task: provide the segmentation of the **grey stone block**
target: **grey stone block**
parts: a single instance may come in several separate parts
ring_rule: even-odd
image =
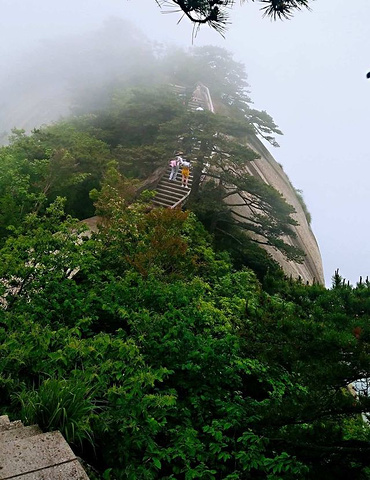
[[[2,431],[0,431],[0,445],[6,443],[37,435],[42,434],[41,429],[36,425],[29,426],[20,428],[13,428]],[[0,448],[1,450],[1,445]]]
[[[4,415],[0,416],[0,431],[8,430],[10,426],[10,424],[9,417],[7,415]]]
[[[2,415],[4,416],[0,416],[0,432],[5,431],[12,429],[19,428],[23,427],[23,426],[22,422],[18,420],[13,422],[10,422],[9,417],[6,415]]]
[[[77,460],[76,460],[63,464],[32,472],[24,474],[20,476],[12,477],[12,480],[89,480],[87,475]]]
[[[60,432],[50,432],[47,433],[17,440],[4,444],[0,444],[0,480],[4,480],[35,471],[45,469],[76,460],[76,457]]]

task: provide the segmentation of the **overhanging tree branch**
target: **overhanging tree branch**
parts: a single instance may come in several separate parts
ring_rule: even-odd
[[[165,6],[170,7],[176,5],[190,21],[199,26],[203,24],[207,24],[221,34],[226,30],[226,26],[229,22],[229,16],[227,10],[234,6],[234,0],[155,0],[161,7]],[[251,0],[262,4],[261,8],[263,15],[271,18],[275,20],[280,19],[288,19],[292,17],[296,11],[302,10],[303,8],[310,9],[309,4],[311,0]]]

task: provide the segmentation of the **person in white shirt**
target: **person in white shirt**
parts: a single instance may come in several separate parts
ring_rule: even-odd
[[[175,158],[170,161],[171,170],[169,178],[170,181],[175,181],[177,177],[177,175],[179,171],[180,166],[182,165],[183,161],[182,157],[180,155],[184,152],[178,152]]]

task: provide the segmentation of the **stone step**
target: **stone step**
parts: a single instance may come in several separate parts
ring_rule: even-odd
[[[29,474],[28,479],[38,479],[43,477],[32,476],[33,472],[37,472],[59,466],[59,464],[66,464],[69,462],[76,462],[76,457],[60,432],[50,432],[5,443],[0,445],[0,479],[3,480],[20,477],[24,480],[24,475]],[[80,465],[79,477],[75,477],[82,480],[89,479]],[[72,478],[74,477],[51,476],[43,478],[50,480]]]
[[[169,173],[167,176],[167,174],[162,177],[162,180],[170,181],[169,178]],[[178,176],[176,177],[181,179],[181,171],[180,169],[177,175]],[[189,175],[189,178],[193,178],[193,174],[191,172]]]
[[[159,206],[165,207],[167,208],[171,207],[175,204],[184,200],[190,192],[190,189],[184,188],[182,188],[182,191],[183,195],[179,198],[174,198],[162,197],[158,195],[154,198],[153,203]]]
[[[164,191],[168,193],[174,193],[181,194],[182,190],[181,189],[181,184],[178,185],[174,187],[173,187],[166,185],[159,185],[156,190],[157,192],[162,191]]]
[[[162,190],[157,190],[156,195],[157,196],[163,196],[167,198],[172,199],[175,201],[176,201],[183,196],[183,192],[179,191],[175,193],[172,191],[168,191],[165,189],[160,189]]]
[[[21,421],[18,421],[10,422],[9,417],[6,415],[2,415],[4,416],[0,416],[0,432],[7,431],[12,429],[21,428],[23,427],[23,425]]]
[[[181,175],[179,172],[176,177],[176,179],[172,180],[170,180],[168,176],[163,177],[160,181],[158,185],[162,185],[160,184],[165,183],[168,185],[175,185],[180,183],[181,185]]]
[[[175,180],[170,180],[166,177],[161,179],[157,186],[161,186],[165,185],[169,187],[172,187],[181,186],[182,180],[182,178],[180,174],[178,174]],[[188,180],[191,184],[193,180],[193,179],[192,175]]]
[[[162,185],[160,186],[165,185],[170,187],[181,186],[181,179],[175,180],[169,181],[171,180],[166,179],[162,179],[157,186]],[[189,177],[189,184],[191,184],[193,179],[192,177]]]
[[[182,179],[178,178],[175,180],[169,180],[166,178],[164,179],[163,179],[159,182],[158,187],[163,186],[170,188],[174,188],[175,189],[181,186],[181,180]]]
[[[167,172],[163,175],[162,179],[164,180],[165,179],[169,180],[170,172],[171,171]],[[180,169],[177,174],[177,176],[179,176],[181,172],[180,173]]]
[[[160,203],[169,207],[171,207],[179,202],[181,202],[184,197],[179,198],[181,199],[176,199],[176,200],[164,198],[158,197],[156,197],[155,200],[156,202],[160,202]]]
[[[176,197],[181,197],[183,194],[182,187],[180,187],[176,189],[167,188],[163,187],[159,187],[161,188],[157,188],[157,194],[162,194],[167,196]]]
[[[174,200],[175,201],[179,200],[184,194],[184,187],[180,187],[176,194],[175,194],[171,191],[165,191],[161,190],[156,192],[156,196],[158,195],[162,196],[162,195],[166,197],[166,198],[170,198]],[[188,187],[191,189],[191,186]]]
[[[201,107],[204,111],[208,109],[202,104],[201,103],[197,104],[190,104],[189,102],[188,107],[188,109],[191,111],[197,111],[197,108]]]
[[[176,190],[164,188],[165,187],[160,187],[156,192],[157,195],[163,195],[176,199],[182,198],[180,197],[184,195],[184,187],[183,187],[180,185]],[[187,185],[189,186],[190,189],[191,187],[191,185]]]
[[[174,205],[173,204],[172,202],[164,202],[156,199],[152,201],[154,202],[153,203],[159,206],[166,207],[164,208],[168,208]],[[0,478],[1,480],[1,476]]]
[[[86,473],[82,468],[78,460],[76,460],[44,469],[24,474],[20,476],[13,477],[9,480],[89,480],[89,479]],[[2,479],[1,475],[0,479]]]
[[[179,85],[171,84],[170,86],[172,90],[174,90],[176,92],[184,92],[186,91],[186,87],[181,85]]]
[[[164,195],[158,195],[155,197],[155,201],[156,200],[167,203],[167,202],[172,205],[174,204],[183,198],[184,194],[180,197],[172,197]]]
[[[9,429],[0,432],[0,443],[6,443],[37,435],[42,434],[42,432],[38,425],[34,425],[30,426]],[[0,479],[1,477],[1,469],[0,471]]]

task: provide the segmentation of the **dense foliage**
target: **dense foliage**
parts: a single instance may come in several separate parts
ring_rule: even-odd
[[[0,195],[0,214],[3,218],[0,231],[0,240],[5,238],[7,225],[19,225],[26,214],[34,211],[42,213],[58,195],[67,198],[66,213],[81,219],[94,215],[93,201],[89,196],[90,190],[99,189],[109,164],[113,161],[117,163],[119,171],[127,177],[143,180],[149,177],[157,167],[165,165],[177,149],[181,148],[192,163],[194,176],[190,205],[193,210],[197,208],[199,216],[222,244],[225,236],[240,237],[243,248],[252,241],[279,249],[289,260],[302,261],[302,251],[284,241],[284,235],[295,236],[292,226],[296,224],[292,216],[294,210],[276,190],[246,172],[244,165],[259,157],[246,143],[246,136],[258,134],[276,145],[274,134],[282,134],[267,113],[251,109],[244,66],[234,61],[230,53],[220,48],[209,46],[176,55],[167,52],[157,62],[162,68],[162,81],[182,83],[182,94],[175,94],[169,85],[128,87],[126,78],[103,88],[104,95],[94,91],[94,97],[105,97],[105,102],[92,101],[83,96],[75,107],[76,115],[53,125],[35,129],[29,137],[22,130],[14,130],[9,146],[0,150],[0,182],[5,185]],[[205,112],[187,112],[186,105],[200,80],[206,83],[212,91],[212,97],[222,115]],[[202,173],[207,164],[207,178],[213,179],[200,189]],[[272,261],[266,257],[262,271]],[[153,58],[147,52],[145,59]]]
[[[243,135],[264,128],[263,133],[279,133],[269,116],[251,114],[245,87],[238,89],[240,77],[224,76],[230,58],[222,50],[198,52],[204,64],[204,76],[214,89],[224,116],[203,112],[187,113],[181,99],[161,88],[116,88],[109,103],[89,114],[80,105],[80,115],[31,132],[14,131],[9,145],[0,149],[0,412],[29,424],[38,423],[44,431],[59,429],[77,453],[91,465],[90,476],[105,479],[269,479],[370,479],[370,431],[365,415],[370,408],[365,386],[370,374],[370,284],[367,280],[352,288],[336,272],[332,289],[289,281],[263,251],[250,242],[243,231],[252,231],[293,256],[278,239],[290,231],[292,210],[275,190],[242,173],[243,164],[257,157],[242,142]],[[195,182],[187,211],[152,208],[150,191],[137,196],[137,186],[159,166],[165,165],[179,144],[193,162]],[[241,226],[232,209],[221,201],[230,191],[259,209],[257,215],[250,215]],[[96,213],[102,216],[100,229],[92,234],[78,220]],[[207,163],[210,180],[203,187],[197,181]],[[355,382],[364,391],[356,397],[348,387]]]
[[[42,216],[31,214],[7,239],[0,253],[0,275],[3,284],[0,334],[1,410],[28,423],[37,422],[44,430],[60,429],[72,446],[107,478],[185,478],[222,479],[369,478],[369,429],[359,415],[370,407],[367,397],[353,398],[345,386],[369,375],[370,366],[368,325],[370,312],[369,283],[364,283],[353,289],[337,279],[332,291],[317,285],[310,287],[266,276],[262,286],[250,269],[233,269],[227,253],[214,253],[205,230],[192,213],[150,208],[145,201],[125,206],[119,190],[106,184],[97,203],[105,211],[105,220],[99,232],[90,238],[83,233],[83,227],[65,215],[59,197]]]

